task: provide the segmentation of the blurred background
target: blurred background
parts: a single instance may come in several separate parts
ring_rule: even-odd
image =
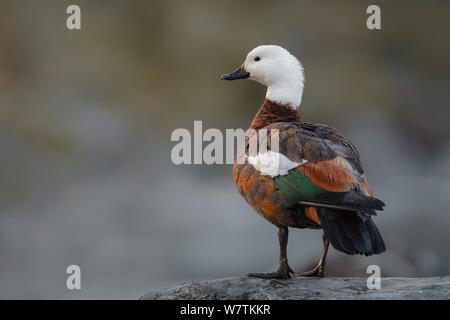
[[[265,89],[252,81],[224,82],[218,76],[239,67],[248,51],[261,44],[277,44],[287,48],[304,63],[306,82],[300,114],[304,120],[334,125],[356,144],[375,195],[388,205],[375,219],[388,247],[387,253],[373,257],[350,257],[331,249],[327,271],[330,276],[366,276],[367,265],[379,264],[383,276],[424,277],[450,274],[450,212],[450,80],[449,1],[400,1],[380,3],[382,30],[370,31],[366,27],[368,1],[216,1],[59,1],[2,0],[0,4],[0,279],[0,298],[123,298],[136,299],[148,291],[189,281],[242,275],[247,272],[264,272],[276,267],[278,256],[277,229],[258,216],[242,199],[235,188],[231,165],[173,165],[170,159],[172,130],[179,128],[193,129],[193,120],[203,120],[203,128],[247,128],[264,97]],[[291,230],[288,252],[291,265],[300,272],[316,264],[322,250],[321,231]],[[70,3],[81,6],[82,31],[68,31],[66,8]],[[73,263],[81,267],[81,290],[66,290],[66,268]]]

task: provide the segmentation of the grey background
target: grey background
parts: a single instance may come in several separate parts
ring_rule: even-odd
[[[271,270],[276,266],[278,251],[276,228],[257,216],[235,190],[230,165],[174,166],[170,159],[170,133],[177,128],[193,129],[193,120],[203,120],[203,128],[247,128],[264,96],[264,87],[250,81],[222,82],[218,76],[240,65],[248,51],[260,44],[281,44],[299,58],[306,69],[306,84],[300,112],[304,120],[336,126],[358,146],[367,175],[376,196],[386,202],[388,208],[375,219],[387,243],[388,252],[374,257],[351,257],[331,250],[327,271],[329,275],[364,276],[367,265],[379,264],[383,276],[433,276],[450,274],[449,234],[450,160],[450,81],[449,1],[382,3],[382,31],[369,31],[365,26],[367,1],[224,2],[150,1],[76,1],[82,11],[82,31],[68,31],[65,25],[67,7],[72,1],[1,1],[0,6],[0,177],[0,298],[136,298],[150,290],[187,281],[240,275],[244,273]],[[295,229],[290,234],[288,253],[292,266],[299,271],[310,268],[320,256],[321,232]],[[82,267],[82,291],[67,291],[65,268],[72,263]]]

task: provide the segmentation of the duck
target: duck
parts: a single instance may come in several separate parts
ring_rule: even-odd
[[[249,129],[258,132],[264,130],[277,133],[277,145],[267,142],[267,147],[249,154],[250,138],[246,137],[244,145],[239,150],[233,165],[233,175],[238,191],[247,203],[263,218],[278,228],[278,237],[280,249],[278,267],[275,272],[261,273],[248,273],[249,277],[269,279],[288,279],[293,276],[316,277],[324,277],[326,259],[330,243],[334,249],[349,255],[363,255],[367,256],[383,253],[386,249],[382,236],[373,221],[376,211],[384,210],[385,204],[374,196],[361,164],[360,156],[355,146],[336,129],[328,125],[305,122],[301,119],[298,111],[301,104],[304,86],[304,70],[300,61],[285,48],[275,45],[262,45],[255,48],[248,53],[243,64],[234,71],[222,75],[220,79],[229,81],[241,79],[253,80],[267,87],[265,99],[251,122]],[[321,256],[316,267],[309,271],[296,273],[288,264],[287,249],[289,228],[322,230],[323,246]]]

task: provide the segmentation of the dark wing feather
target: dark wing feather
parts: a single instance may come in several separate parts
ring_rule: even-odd
[[[382,210],[384,205],[382,201],[372,197],[361,166],[359,154],[354,145],[337,130],[326,125],[306,123],[276,123],[266,127],[269,131],[275,129],[279,130],[279,152],[295,162],[300,162],[307,160],[308,162],[293,169],[285,176],[280,176],[275,179],[282,189],[290,193],[287,197],[292,200],[297,198],[297,203],[344,210],[363,212],[369,214],[375,214],[375,210]],[[298,185],[298,190],[292,190],[294,185]],[[282,188],[284,183],[287,188]],[[267,141],[270,149],[270,141]]]

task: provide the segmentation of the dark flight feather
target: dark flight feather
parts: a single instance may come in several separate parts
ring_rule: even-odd
[[[326,208],[320,208],[318,211],[318,215],[322,223],[322,227],[326,237],[335,249],[351,255],[356,254],[363,254],[367,256],[384,252],[386,248],[383,240],[377,228],[370,217],[366,219],[362,219],[353,212],[349,212],[349,214],[342,214],[342,211],[338,211]]]

